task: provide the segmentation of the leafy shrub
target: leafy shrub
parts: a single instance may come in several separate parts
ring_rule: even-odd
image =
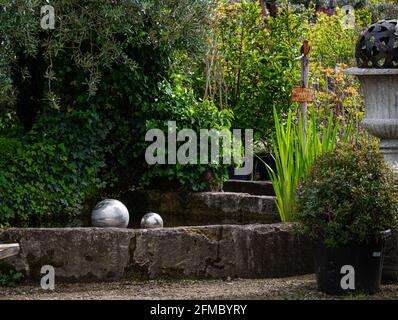
[[[334,16],[327,16],[321,13],[316,24],[311,27],[311,32],[309,36],[312,45],[312,49],[309,56],[311,60],[310,85],[316,88],[316,92],[314,102],[310,104],[308,109],[317,113],[322,122],[327,123],[327,119],[332,111],[335,119],[340,120],[343,127],[347,125],[352,121],[355,126],[358,135],[362,135],[364,131],[360,123],[364,115],[364,100],[360,88],[360,84],[357,77],[344,74],[344,70],[348,67],[355,66],[354,51],[355,45],[362,28],[361,26],[368,18],[366,9],[357,9],[356,12],[357,20],[356,18],[357,27],[355,30],[351,29],[344,29],[342,22],[343,16],[341,12]],[[361,13],[361,19],[357,17]],[[365,11],[360,13],[360,10]]]
[[[314,69],[319,68],[320,66],[333,68],[339,63],[344,63],[348,65],[353,65],[354,61],[354,57],[355,45],[358,39],[358,33],[351,29],[344,29],[342,22],[344,14],[340,12],[338,15],[328,16],[322,13],[319,16],[316,24],[312,27],[309,35],[312,48],[310,58],[314,64]]]
[[[398,17],[398,5],[397,7],[398,2],[393,0],[391,1],[376,1],[373,4],[369,6],[369,10],[372,14],[372,20],[375,21],[383,19],[393,19]]]
[[[364,99],[361,93],[360,84],[357,78],[343,73],[347,66],[343,64],[339,64],[334,68],[322,68],[316,71],[320,77],[318,84],[318,90],[315,95],[314,103],[308,108],[317,113],[320,118],[325,118],[332,112],[335,118],[341,121],[343,125],[345,125],[352,121],[358,134],[362,134],[363,130],[361,124],[361,120],[363,119],[365,108],[364,103]]]
[[[227,110],[219,111],[215,105],[210,100],[199,101],[195,98],[192,90],[187,89],[176,80],[173,85],[165,81],[161,86],[161,90],[163,93],[159,98],[158,103],[153,104],[148,106],[148,112],[151,116],[151,120],[147,120],[147,129],[161,129],[167,138],[167,121],[176,121],[176,128],[177,132],[183,129],[193,129],[199,138],[200,129],[213,129],[218,130],[229,129],[231,125],[232,113]],[[217,190],[221,189],[222,182],[226,179],[226,166],[221,164],[199,164],[199,159],[200,151],[198,142],[198,153],[197,164],[178,164],[174,165],[170,164],[149,166],[142,180],[144,184],[149,185],[153,184],[159,187],[159,181],[165,181],[169,189],[172,181],[176,187],[188,190],[199,191],[209,189],[213,189]],[[167,158],[167,149],[164,152]],[[180,142],[177,147],[182,146]]]
[[[15,93],[12,85],[6,81],[0,83],[0,131],[10,128],[16,125],[15,102]]]
[[[366,8],[359,8],[355,10],[355,16],[356,22],[358,29],[358,31],[361,31],[372,24],[372,15],[371,11],[368,8],[364,7]]]
[[[21,282],[23,278],[23,274],[19,272],[13,271],[15,270],[11,270],[7,272],[0,272],[0,287],[14,287]]]
[[[17,138],[10,136],[0,138],[1,148],[8,153],[2,153],[0,159],[0,225],[25,226],[59,226],[79,222],[84,203],[97,190],[102,187],[98,175],[105,162],[104,145],[106,135],[109,129],[95,112],[73,112],[69,114],[51,113],[41,115],[29,135]]]
[[[285,5],[277,17],[267,17],[263,16],[259,2],[255,1],[251,2],[246,1],[236,2],[225,1],[220,5],[218,13],[218,22],[215,28],[216,32],[215,47],[208,57],[207,68],[207,95],[224,108],[230,108],[234,113],[235,117],[232,123],[232,128],[249,129],[254,129],[255,140],[269,140],[273,134],[273,106],[278,106],[278,112],[282,113],[287,111],[291,105],[290,96],[291,88],[299,83],[300,73],[299,63],[296,57],[300,55],[299,50],[308,27],[308,15],[295,13]]]
[[[123,0],[115,2],[100,0],[79,2],[64,0],[55,0],[50,3],[56,10],[56,22],[55,30],[42,31],[40,24],[40,9],[43,4],[39,1],[17,2],[3,1],[0,5],[0,31],[3,41],[0,47],[0,57],[9,63],[0,74],[8,74],[12,79],[14,84],[19,90],[18,108],[21,109],[19,116],[25,120],[28,127],[34,122],[34,114],[27,115],[31,109],[38,111],[44,106],[43,99],[51,106],[57,109],[68,106],[67,102],[75,100],[80,103],[86,100],[106,99],[109,95],[109,91],[101,91],[100,84],[111,78],[113,70],[124,70],[123,77],[141,83],[150,83],[152,79],[146,73],[147,69],[156,68],[157,75],[162,73],[167,69],[169,54],[178,50],[184,50],[193,53],[201,49],[206,34],[208,17],[211,0],[184,0],[176,2],[172,0],[157,0],[139,1]],[[78,86],[78,95],[69,94]],[[113,96],[117,96],[124,92],[113,92]],[[125,83],[123,88],[131,83]]]
[[[355,145],[345,145],[318,158],[309,173],[300,184],[297,191],[297,218],[302,224],[304,232],[312,239],[324,242],[328,247],[336,247],[351,244],[364,244],[375,240],[381,232],[390,228],[396,223],[397,215],[397,199],[395,191],[393,172],[377,149],[371,145],[357,144]]]

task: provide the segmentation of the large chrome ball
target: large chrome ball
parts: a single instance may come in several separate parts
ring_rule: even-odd
[[[129,220],[129,214],[128,210],[124,204],[117,200],[111,199],[106,199],[97,204],[97,206],[93,210],[91,215],[92,225],[95,227],[110,228],[108,227],[125,228],[128,226]]]
[[[149,213],[145,215],[144,216],[141,221],[141,228],[143,229],[162,228],[163,228],[163,220],[159,214],[153,213]]]

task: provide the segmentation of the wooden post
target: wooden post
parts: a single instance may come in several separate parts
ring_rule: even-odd
[[[311,48],[308,40],[304,40],[301,50],[302,55],[301,62],[301,87],[304,88],[308,88],[309,76],[309,66],[310,64],[308,56],[309,52]],[[302,128],[304,141],[305,143],[306,138],[306,134],[305,130],[307,121],[307,112],[308,102],[300,102],[300,110],[302,119],[302,123],[303,127]]]
[[[20,249],[19,244],[2,244],[4,245],[0,245],[0,260],[13,256],[14,256],[18,254]]]

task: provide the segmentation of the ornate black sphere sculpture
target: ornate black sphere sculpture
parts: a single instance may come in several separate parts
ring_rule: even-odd
[[[391,20],[382,20],[372,25],[362,33],[356,46],[356,57],[358,68],[398,68],[398,20],[389,19]]]

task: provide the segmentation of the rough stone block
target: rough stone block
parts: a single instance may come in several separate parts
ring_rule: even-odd
[[[55,268],[56,280],[60,282],[116,281],[124,278],[135,279],[228,278],[263,278],[289,276],[313,272],[312,256],[309,242],[293,232],[290,224],[279,224],[259,225],[227,225],[169,228],[145,230],[84,228],[48,229],[0,229],[0,243],[19,243],[21,250],[18,256],[4,259],[0,267],[8,266],[25,273],[27,280],[38,281],[41,277],[40,270],[43,265],[51,265]]]

